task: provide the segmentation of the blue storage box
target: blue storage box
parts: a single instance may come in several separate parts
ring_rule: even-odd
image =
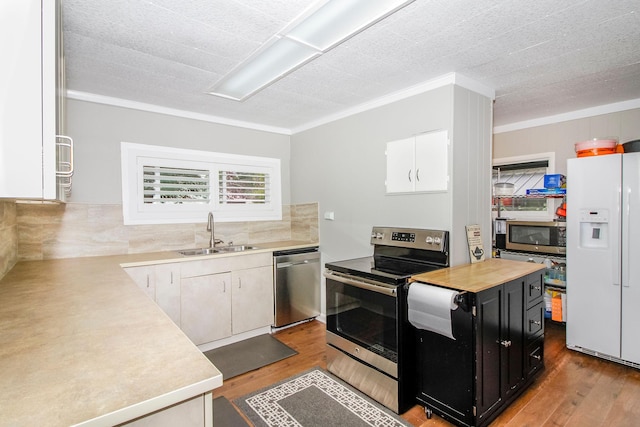
[[[545,174],[544,177],[544,187],[549,189],[566,187],[566,177],[561,174]]]

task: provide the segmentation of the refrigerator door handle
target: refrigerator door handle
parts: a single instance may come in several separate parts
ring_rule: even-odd
[[[621,253],[620,253],[622,244],[621,239],[622,238],[621,227],[623,226],[624,218],[618,220],[615,234],[612,233],[614,230],[610,230],[610,239],[613,243],[611,252],[612,258],[612,282],[613,286],[620,286],[622,279],[621,277],[622,273]],[[622,214],[622,194],[623,189],[618,185],[617,192],[617,207],[618,215]]]
[[[631,188],[629,185],[625,185],[624,189],[626,200],[623,207],[622,218],[623,233],[621,233],[622,241],[622,253],[624,257],[621,262],[622,276],[622,287],[630,287],[630,267],[629,252],[630,248],[631,224],[630,216],[631,212]]]

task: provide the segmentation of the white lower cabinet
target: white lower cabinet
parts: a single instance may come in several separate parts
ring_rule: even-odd
[[[271,266],[264,266],[262,267],[240,270],[232,272],[233,286],[232,303],[231,307],[232,319],[232,330],[233,334],[238,334],[262,327],[272,325],[274,320],[273,270]]]
[[[180,263],[169,263],[136,267],[127,267],[125,270],[138,286],[141,289],[153,300],[157,303],[168,316],[180,327]]]
[[[202,427],[211,425],[212,415],[212,406],[207,403],[212,399],[211,393],[206,393],[178,404],[174,405],[127,423],[122,424],[122,426],[131,427],[162,427],[187,426]]]
[[[154,266],[155,282],[155,301],[159,306],[172,320],[176,325],[181,326],[181,288],[180,263],[171,263],[169,264],[159,264]]]
[[[155,266],[142,266],[140,267],[129,267],[125,268],[125,270],[129,276],[130,276],[140,289],[142,289],[149,297],[155,301]]]
[[[232,326],[231,297],[232,293],[231,284],[231,272],[185,278],[181,279],[181,330],[197,345],[206,343],[231,336],[232,332]]]
[[[225,257],[124,268],[134,281],[182,330],[196,345],[209,343],[261,328],[271,326],[274,321],[274,306],[272,252]]]

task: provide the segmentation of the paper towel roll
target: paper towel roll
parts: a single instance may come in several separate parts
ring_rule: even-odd
[[[455,301],[458,291],[416,282],[409,285],[408,300],[408,319],[411,324],[417,328],[432,331],[455,340],[452,332],[451,317],[451,312],[458,307]]]

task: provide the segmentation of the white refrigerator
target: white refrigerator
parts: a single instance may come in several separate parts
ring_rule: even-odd
[[[640,280],[640,153],[625,153],[572,159],[568,160],[567,175],[567,308],[566,343],[569,348],[636,367],[640,367]]]

